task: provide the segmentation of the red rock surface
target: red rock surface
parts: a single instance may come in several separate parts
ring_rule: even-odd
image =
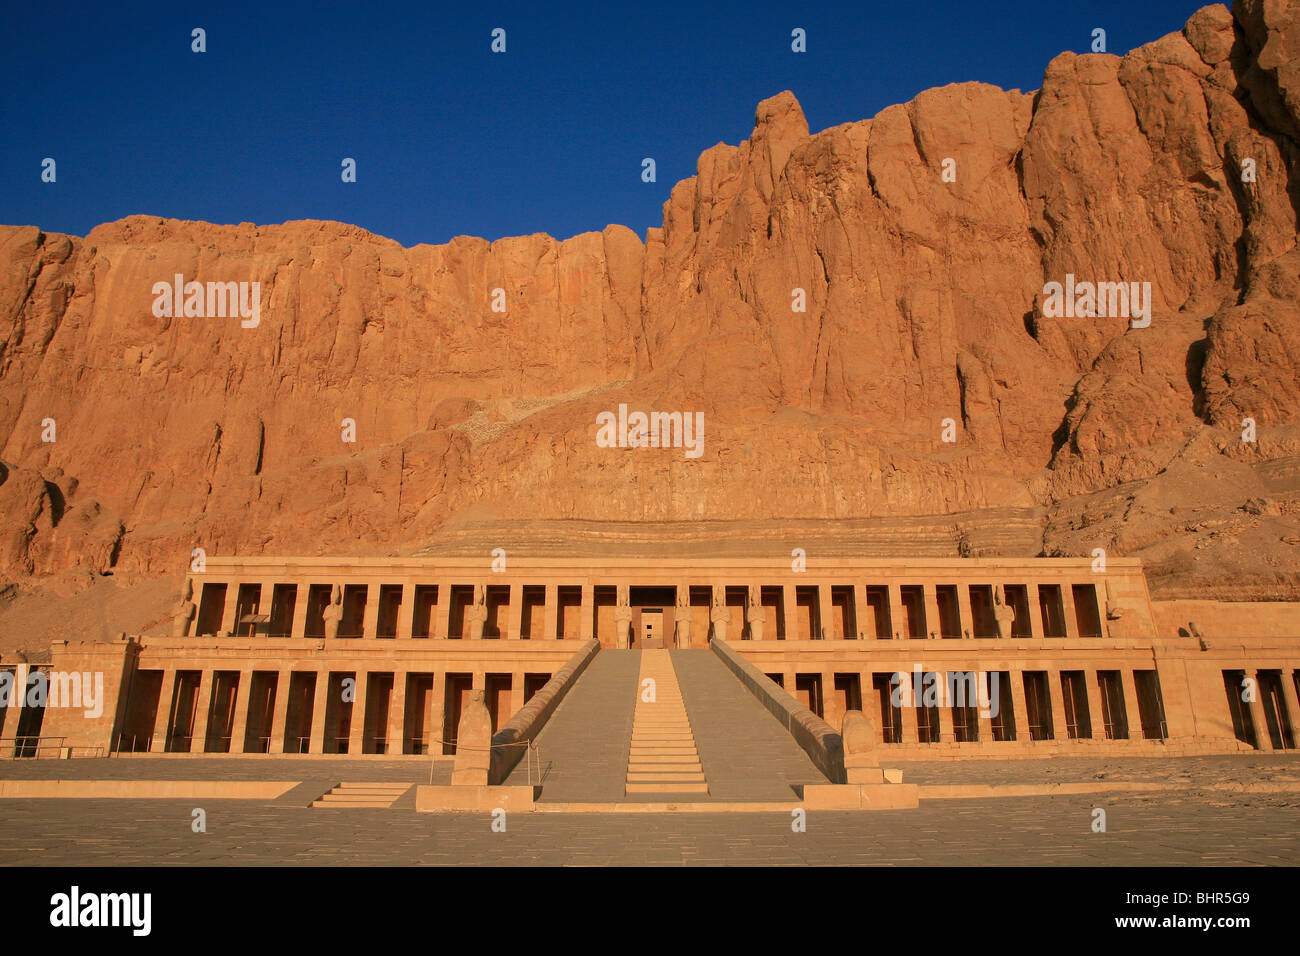
[[[545,235],[408,248],[355,227],[326,222],[225,226],[133,216],[77,238],[26,227],[0,227],[0,575],[21,583],[112,571],[123,584],[178,574],[196,545],[212,553],[392,553],[413,551],[476,519],[502,529],[528,521],[740,522],[759,537],[770,519],[862,519],[1023,508],[1039,516],[1044,554],[1087,554],[1095,546],[1148,559],[1156,593],[1287,598],[1300,597],[1300,77],[1300,19],[1288,3],[1260,0],[1201,9],[1182,29],[1123,56],[1062,53],[1047,66],[1041,91],[1026,94],[972,82],[927,91],[874,117],[813,134],[789,91],[760,102],[749,141],[704,151],[695,177],[678,183],[645,242],[620,225],[560,242]],[[245,330],[235,318],[154,318],[152,286],[178,273],[187,279],[261,282],[262,324]],[[704,412],[704,453],[598,448],[596,415],[622,404],[641,410]],[[1069,273],[1088,280],[1151,282],[1152,325],[1132,330],[1123,318],[1047,318],[1042,286]],[[340,441],[343,418],[356,420],[356,444]],[[957,442],[940,442],[943,418],[957,422]],[[496,287],[507,291],[504,315],[488,308]],[[1245,417],[1257,421],[1258,441],[1240,441]],[[44,418],[57,421],[57,442],[40,441]],[[793,289],[806,290],[807,312],[791,312]],[[1244,159],[1255,160],[1256,182],[1241,182]],[[940,178],[947,157],[956,159],[956,182]],[[993,541],[1001,512],[986,511]]]

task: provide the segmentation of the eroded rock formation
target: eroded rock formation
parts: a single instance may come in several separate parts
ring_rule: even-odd
[[[749,141],[703,152],[696,176],[678,183],[645,241],[621,225],[560,242],[544,235],[410,248],[337,222],[225,226],[134,216],[98,227],[83,239],[24,227],[0,227],[0,575],[12,580],[112,571],[126,582],[177,574],[197,546],[211,553],[408,553],[465,520],[740,521],[939,515],[1014,507],[1041,515],[1043,552],[1085,554],[1096,547],[1147,558],[1157,591],[1240,597],[1300,597],[1300,249],[1300,25],[1286,3],[1253,0],[1199,10],[1184,28],[1121,57],[1062,53],[1047,66],[1041,91],[1026,94],[972,82],[927,91],[874,117],[812,134],[791,92],[760,102]],[[704,453],[596,446],[596,414],[629,409],[704,412]],[[1151,326],[1132,329],[1128,318],[1048,318],[1042,289],[1069,274],[1088,281],[1151,283]],[[200,282],[260,282],[261,323],[244,329],[237,318],[155,317],[153,285],[178,275]],[[954,420],[956,442],[941,441],[944,419]],[[344,418],[355,422],[356,442],[342,441]],[[492,311],[494,289],[504,289],[505,312]]]

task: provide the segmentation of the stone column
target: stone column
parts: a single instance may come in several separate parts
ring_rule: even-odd
[[[317,672],[311,723],[308,731],[310,739],[308,749],[310,753],[327,754],[326,741],[328,730],[328,714],[330,673],[328,668]]]
[[[558,613],[558,584],[545,584],[544,630],[541,639],[550,640],[556,639],[559,618]]]
[[[932,584],[923,584],[925,632],[927,638],[942,638],[941,618],[938,607],[936,585]]]
[[[798,636],[796,623],[797,617],[797,599],[796,584],[782,584],[782,612],[785,636],[785,640],[797,640]]]
[[[273,614],[275,589],[278,582],[274,580],[260,582],[261,590],[258,605],[257,614],[269,617]],[[264,624],[255,625],[254,635],[261,637],[270,637],[273,621],[269,620]]]
[[[231,743],[229,752],[233,754],[245,752],[245,743],[247,735],[247,723],[251,694],[251,686],[254,672],[250,669],[241,669],[239,673],[239,683],[235,692],[236,697],[231,729]]]
[[[396,626],[396,636],[399,640],[412,638],[415,609],[415,582],[407,581],[402,583],[402,591]]]
[[[1017,669],[1009,672],[1011,686],[1009,689],[1013,705],[1016,741],[1028,743],[1032,740],[1029,725],[1027,699],[1024,687],[1024,671]]]
[[[952,707],[954,702],[953,696],[950,692],[949,675],[944,671],[936,671],[938,699],[938,708],[940,732],[939,739],[941,743],[955,743],[955,734]]]
[[[1129,740],[1139,740],[1144,738],[1141,723],[1141,715],[1136,686],[1134,671],[1129,669],[1121,669],[1120,673],[1125,701],[1126,718]]]
[[[1300,697],[1297,693],[1296,685],[1289,667],[1283,667],[1281,671],[1281,682],[1286,709],[1289,713],[1288,720],[1291,730],[1293,744],[1300,746]]]
[[[957,600],[959,615],[959,636],[963,638],[975,636],[973,621],[973,612],[970,587],[969,583],[957,583]]]
[[[175,705],[175,689],[179,671],[169,668],[163,671],[158,708],[155,718],[151,751],[157,753],[165,753],[172,719],[172,712]],[[25,688],[21,693],[25,698]]]
[[[1091,739],[1106,739],[1104,711],[1100,689],[1100,683],[1097,670],[1084,670],[1084,678],[1087,694],[1091,732]]]
[[[1029,608],[1031,638],[1035,640],[1043,640],[1045,635],[1045,626],[1039,592],[1039,584],[1031,583],[1026,586]]]
[[[276,686],[268,753],[273,754],[283,754],[292,679],[292,670],[282,669],[277,674]]]
[[[204,668],[201,672],[200,684],[196,696],[194,726],[190,746],[190,753],[206,753],[206,742],[213,686],[214,671],[210,668]],[[232,752],[234,752],[232,739]]]
[[[588,641],[592,639],[594,632],[593,622],[594,604],[594,586],[590,583],[584,583],[581,587],[581,603],[579,635],[581,640]]]
[[[406,708],[407,672],[403,670],[395,670],[393,676],[393,687],[389,703],[385,753],[389,755],[402,755],[405,751],[405,712]]]
[[[500,722],[502,726],[525,705],[525,672],[521,670],[514,670],[511,674],[511,704],[512,712],[502,717]]]
[[[834,728],[840,728],[842,723],[844,711],[840,704],[835,687],[833,670],[822,671],[823,713],[823,719]]]
[[[355,674],[356,678],[355,695],[352,707],[348,755],[355,756],[364,752],[365,723],[369,678],[369,673],[358,668]]]
[[[871,614],[866,595],[866,585],[856,583],[853,587],[853,614],[854,634],[845,636],[860,639],[872,639],[875,633],[867,634],[868,629],[868,620]]]
[[[1263,696],[1265,692],[1262,671],[1257,670],[1250,674],[1254,679],[1256,684],[1254,698],[1248,704],[1255,731],[1257,750],[1270,752],[1274,750],[1263,705]]]
[[[1047,679],[1053,726],[1053,739],[1060,741],[1069,740],[1068,723],[1064,703],[1064,690],[1060,670],[1050,670],[1047,674]]]
[[[238,630],[237,612],[238,606],[238,597],[240,586],[238,581],[229,581],[227,585],[226,596],[221,623],[217,629],[218,635],[223,631],[227,631],[232,634],[236,634]]]
[[[901,673],[901,679],[904,683],[899,688],[901,698],[900,715],[900,727],[901,743],[915,745],[919,742],[918,727],[918,713],[917,706],[920,701],[920,689],[915,686],[912,673]],[[894,690],[891,684],[891,695]]]
[[[835,639],[835,629],[833,623],[833,609],[830,584],[820,582],[817,586],[818,596],[818,625],[819,633],[813,637],[828,640]]]
[[[1066,636],[1069,639],[1078,639],[1080,636],[1078,628],[1077,614],[1073,597],[1072,585],[1068,581],[1061,584],[1062,602]]]
[[[433,756],[443,756],[443,748],[445,716],[446,673],[435,673],[428,701],[428,709],[426,718],[427,736],[429,740],[429,753]]]
[[[306,627],[310,590],[310,585],[306,584],[295,585],[295,599],[294,610],[291,628],[291,637],[299,639],[305,638]]]
[[[8,719],[10,711],[13,716],[12,731],[8,736],[17,736],[17,729],[18,723],[21,718],[21,708],[25,706],[27,671],[24,665],[20,663],[15,665],[12,678],[13,682],[10,698],[6,706],[0,708],[0,732]]]
[[[890,638],[899,639],[907,639],[908,635],[905,630],[906,624],[906,615],[901,596],[901,586],[896,583],[888,583],[888,590]]]
[[[978,728],[978,740],[982,745],[994,742],[992,715],[986,711],[991,710],[993,702],[987,671],[976,671],[976,684],[976,701]],[[989,706],[984,705],[987,700]]]
[[[511,585],[511,593],[510,629],[506,636],[510,639],[522,639],[525,608],[525,597],[524,586],[521,582]]]
[[[451,625],[453,614],[453,585],[451,580],[443,580],[438,586],[437,624],[436,631],[432,636],[443,639],[451,638]]]
[[[366,586],[366,602],[363,616],[362,639],[375,639],[377,635],[377,629],[380,599],[380,584],[371,583]]]

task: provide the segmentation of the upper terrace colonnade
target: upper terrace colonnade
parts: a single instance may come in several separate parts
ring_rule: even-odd
[[[701,645],[720,629],[732,640],[1040,639],[1150,635],[1154,626],[1144,577],[1137,559],[1111,559],[1100,573],[1089,559],[931,559],[920,561],[810,559],[806,570],[795,571],[791,559],[624,559],[508,558],[504,570],[494,571],[492,557],[334,559],[210,558],[204,571],[189,574],[195,608],[176,628],[175,636],[215,636],[370,639],[599,639],[605,647],[641,646],[645,640],[675,647],[681,634]],[[624,641],[623,621],[631,632]]]

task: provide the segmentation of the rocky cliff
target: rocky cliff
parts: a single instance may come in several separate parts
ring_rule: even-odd
[[[702,153],[695,177],[678,183],[645,241],[621,225],[560,242],[544,235],[410,248],[338,222],[221,226],[136,215],[73,238],[29,226],[0,228],[0,575],[19,586],[111,573],[124,584],[176,575],[197,545],[212,553],[390,553],[414,551],[475,520],[503,529],[529,521],[736,523],[761,530],[771,520],[962,516],[978,544],[981,512],[994,551],[1003,514],[1034,515],[1042,554],[1087,554],[1094,548],[1147,558],[1157,594],[1300,598],[1300,19],[1283,0],[1204,7],[1181,30],[1122,56],[1060,54],[1047,66],[1041,90],[1028,94],[971,82],[927,91],[874,117],[811,134],[795,96],[785,91],[759,104],[751,139]],[[680,448],[602,448],[596,416],[628,410],[704,413],[702,454],[691,458]],[[158,314],[154,285],[178,275],[202,283],[259,282],[261,320]],[[1149,283],[1149,326],[1124,315],[1061,314],[1044,289],[1051,283]],[[979,553],[960,532],[949,537],[960,553]]]

